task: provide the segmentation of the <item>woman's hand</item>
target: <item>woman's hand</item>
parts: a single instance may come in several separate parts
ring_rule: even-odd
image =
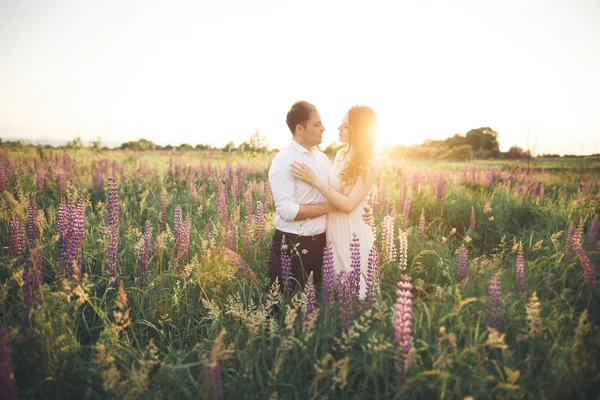
[[[296,161],[295,160],[291,166],[291,171],[294,176],[299,179],[310,185],[315,186],[316,182],[317,182],[318,178],[314,172],[307,164]]]

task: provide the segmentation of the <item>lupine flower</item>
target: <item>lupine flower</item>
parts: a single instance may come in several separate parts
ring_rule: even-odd
[[[405,375],[408,370],[410,361],[409,356],[411,349],[412,323],[412,300],[413,296],[412,292],[413,286],[410,282],[411,278],[402,274],[401,279],[397,284],[396,299],[394,309],[395,309],[394,318],[394,339],[399,351],[395,355],[395,369],[401,374]]]
[[[468,263],[468,251],[464,244],[462,244],[459,250],[458,255],[458,279],[459,283],[464,283],[467,277]]]
[[[245,261],[235,252],[225,247],[216,247],[217,250],[222,252],[223,255],[231,262],[241,271],[242,271],[247,278],[252,279],[259,286],[259,282],[255,275],[251,269]]]
[[[177,205],[174,211],[174,228],[173,230],[175,242],[175,258],[178,265],[181,268],[187,259],[189,248],[190,216],[188,215],[184,223],[182,219],[182,210],[180,205]]]
[[[438,177],[437,182],[437,198],[438,200],[442,200],[443,196],[444,196],[447,184],[447,183],[446,179],[444,175],[440,174]]]
[[[369,252],[367,273],[366,288],[365,309],[375,309],[376,299],[376,294],[378,278],[379,266],[379,255],[375,242]]]
[[[160,216],[160,225],[161,233],[166,231],[167,223],[167,202],[166,189],[162,187],[160,198],[161,211]]]
[[[138,255],[138,270],[140,279],[139,282],[139,286],[142,287],[147,280],[148,276],[148,267],[150,255],[151,247],[151,242],[152,228],[149,221],[146,221],[144,233],[143,234],[140,243]]]
[[[228,218],[229,217],[227,207],[227,196],[225,186],[222,182],[218,182],[217,186],[218,196],[218,213],[221,226],[224,231],[227,226]]]
[[[595,251],[596,249],[597,243],[598,233],[600,226],[600,215],[596,214],[591,224],[590,229],[588,235],[588,251]]]
[[[352,298],[353,297],[352,290],[352,280],[344,270],[341,270],[337,276],[337,293],[341,327],[343,333],[347,333],[352,325],[352,317],[353,313]]]
[[[497,272],[490,281],[489,287],[488,300],[487,326],[500,330],[500,319],[501,297],[501,289],[499,275]]]
[[[4,327],[0,327],[0,392],[5,400],[17,400],[17,388],[14,376],[12,362],[12,356],[10,347],[8,345],[8,333]]]
[[[93,183],[94,188],[98,194],[99,193],[101,192],[104,186],[104,182],[101,168],[97,168],[95,172]]]
[[[474,208],[472,205],[472,211],[470,219],[470,225],[468,230],[475,230],[476,226],[476,218]]]
[[[252,191],[252,187],[248,186],[246,190],[245,197],[245,222],[246,227],[245,234],[245,243],[247,249],[250,245],[252,239],[254,220],[253,214]]]
[[[399,235],[400,251],[400,269],[404,271],[405,270],[407,269],[407,260],[408,242],[407,240],[408,236],[408,232],[404,231],[401,230]]]
[[[28,237],[31,243],[33,243],[37,241],[39,235],[39,231],[37,221],[37,203],[34,196],[32,197],[29,202],[27,214],[28,219],[27,223],[28,233]]]
[[[525,292],[526,286],[525,288],[524,265],[524,257],[522,244],[520,241],[519,245],[519,249],[515,264],[516,286],[517,292],[521,293]]]
[[[232,181],[231,188],[231,192],[233,196],[234,200],[238,200],[239,184],[237,175],[234,175]]]
[[[311,272],[308,279],[303,292],[301,308],[301,316],[302,324],[304,329],[310,329],[310,325],[314,322],[314,317],[316,301],[316,291],[315,287],[313,283],[313,273]]]
[[[24,309],[23,320],[24,326],[28,327],[32,324],[31,315],[32,311],[33,311],[42,305],[43,299],[42,285],[43,285],[42,267],[39,249],[36,248],[31,250],[31,255],[24,266],[23,273],[23,297]]]
[[[334,259],[332,247],[331,242],[324,248],[323,255],[322,278],[322,289],[323,303],[327,305],[328,304],[333,304],[334,298],[335,275],[334,268]]]
[[[24,229],[21,223],[18,219],[11,215],[9,226],[9,246],[10,248],[9,253],[12,258],[16,258],[25,253],[26,248],[25,241],[25,236]]]
[[[189,183],[190,189],[192,196],[192,200],[194,204],[198,204],[198,198],[196,186],[196,176],[194,171],[189,178]]]
[[[356,300],[360,298],[361,266],[360,243],[358,236],[353,232],[353,238],[350,244],[351,259],[351,263],[350,267],[351,271],[348,277],[351,281],[352,292]]]
[[[425,224],[425,220],[424,209],[422,209],[422,211],[420,215],[418,223],[417,235],[417,239],[420,243],[422,241],[424,233]]]
[[[585,279],[587,283],[590,287],[595,287],[597,284],[596,274],[595,269],[586,253],[580,243],[576,248],[576,252],[579,259],[579,261],[584,272]]]
[[[580,217],[580,220],[578,225],[574,232],[572,240],[573,240],[572,246],[575,249],[579,246],[583,244],[582,241],[583,238],[584,224],[583,218]]]
[[[385,215],[383,223],[383,251],[387,261],[395,261],[397,257],[396,247],[394,239],[395,225],[395,217],[392,215]]]
[[[572,260],[575,248],[573,246],[574,241],[575,229],[573,221],[570,221],[569,226],[567,231],[566,242],[565,259],[568,263]]]
[[[288,250],[288,246],[285,242],[285,234],[282,239],[281,252],[281,260],[282,278],[282,282],[284,289],[287,285],[287,289],[290,293],[293,289],[293,281],[290,279],[292,275],[291,258]]]
[[[117,273],[118,244],[119,234],[119,227],[120,207],[117,182],[115,177],[108,177],[108,210],[106,218],[107,254],[107,270],[110,282],[114,283],[118,280]]]
[[[0,161],[0,191],[4,191],[6,186],[6,168],[3,161]]]
[[[405,231],[408,227],[409,217],[410,212],[411,200],[410,199],[406,199],[404,203],[403,212],[403,228]]]
[[[262,244],[264,233],[264,213],[263,204],[259,199],[257,202],[255,221],[255,236],[258,243]]]

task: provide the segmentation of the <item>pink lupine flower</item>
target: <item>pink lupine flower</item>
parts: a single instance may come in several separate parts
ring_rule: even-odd
[[[140,246],[138,254],[138,270],[140,279],[139,282],[139,286],[142,288],[147,281],[148,277],[148,266],[150,257],[152,228],[149,221],[146,221],[144,232],[141,239]]]
[[[379,268],[379,255],[375,242],[369,252],[367,273],[366,288],[365,309],[375,309],[377,285],[377,280]]]
[[[387,261],[396,261],[397,257],[396,247],[394,239],[395,225],[395,217],[392,215],[385,215],[383,223],[383,252]]]
[[[570,221],[567,232],[565,250],[565,259],[568,263],[572,260],[574,253],[575,248],[573,247],[574,241],[575,231],[574,222]]]
[[[36,242],[39,236],[39,230],[37,222],[37,203],[35,197],[32,197],[29,202],[27,214],[27,225],[28,237],[31,243]]]
[[[595,287],[597,284],[596,273],[595,269],[585,251],[581,245],[576,247],[576,252],[580,262],[582,268],[584,272],[585,279],[587,283],[590,287]]]
[[[500,318],[501,296],[501,287],[498,273],[496,273],[490,281],[489,287],[488,302],[487,325],[496,329],[499,330],[500,326]]]
[[[405,230],[408,228],[409,218],[410,211],[411,201],[410,199],[406,199],[404,203],[403,212],[403,230]]]
[[[257,206],[255,220],[255,236],[258,243],[262,244],[264,236],[264,213],[263,204],[259,199],[257,202]]]
[[[472,213],[471,213],[469,229],[467,230],[475,230],[476,226],[476,217],[474,208],[472,205]]]
[[[516,259],[515,266],[516,286],[517,292],[521,293],[525,292],[526,286],[525,287],[524,267],[524,263],[525,265],[522,243],[519,243],[519,247],[518,254]]]
[[[394,320],[394,339],[399,351],[397,353],[395,357],[395,368],[400,374],[405,375],[408,370],[410,361],[409,356],[411,349],[412,323],[412,300],[413,296],[412,292],[413,286],[410,282],[411,278],[402,274],[401,279],[397,284],[398,289],[396,293]]]
[[[25,253],[26,248],[25,241],[25,236],[24,229],[21,223],[18,219],[13,216],[12,215],[9,224],[9,253],[12,258],[16,258]]]
[[[461,285],[465,281],[467,277],[468,265],[468,251],[464,244],[462,244],[459,250],[458,255],[458,280]]]
[[[418,223],[417,235],[417,239],[420,243],[423,239],[424,232],[425,226],[425,220],[424,209],[422,209],[422,211],[420,215]]]
[[[358,300],[360,295],[361,268],[360,242],[358,236],[353,232],[353,238],[350,244],[351,259],[350,268],[350,272],[348,278],[351,280],[352,284],[351,283],[355,300]]]

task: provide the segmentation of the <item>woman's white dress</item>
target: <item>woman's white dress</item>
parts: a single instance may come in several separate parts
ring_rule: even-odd
[[[349,272],[351,271],[351,251],[350,244],[352,243],[353,233],[357,235],[360,245],[361,265],[360,298],[365,298],[366,290],[366,281],[369,253],[374,241],[373,229],[363,221],[364,208],[367,204],[372,187],[366,196],[362,201],[351,213],[347,214],[340,212],[331,212],[327,214],[327,220],[326,231],[327,241],[331,242],[334,259],[334,268],[336,275],[343,270]],[[346,195],[351,191],[352,187],[347,187],[343,191],[339,175],[345,162],[343,155],[338,154],[329,173],[329,184],[330,188]]]

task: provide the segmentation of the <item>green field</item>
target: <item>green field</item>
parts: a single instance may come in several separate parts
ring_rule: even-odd
[[[600,160],[592,158],[535,160],[529,162],[404,160],[391,163],[378,183],[371,198],[380,262],[374,273],[376,305],[367,311],[362,302],[351,299],[351,309],[339,300],[344,289],[336,287],[336,298],[324,304],[318,292],[315,313],[307,312],[308,295],[299,290],[284,295],[269,289],[266,268],[275,212],[266,178],[271,155],[212,152],[156,152],[26,149],[0,152],[0,327],[0,390],[15,390],[20,398],[134,398],[273,399],[478,398],[586,399],[600,397],[600,290],[595,283],[600,256],[596,243],[600,210]],[[400,295],[413,297],[402,321],[396,321],[397,283],[409,280],[413,287]],[[395,338],[395,329],[410,337],[410,346]],[[115,176],[116,188],[109,199],[108,178]],[[282,313],[271,317],[270,306],[279,303]],[[399,372],[396,360],[406,367]]]

